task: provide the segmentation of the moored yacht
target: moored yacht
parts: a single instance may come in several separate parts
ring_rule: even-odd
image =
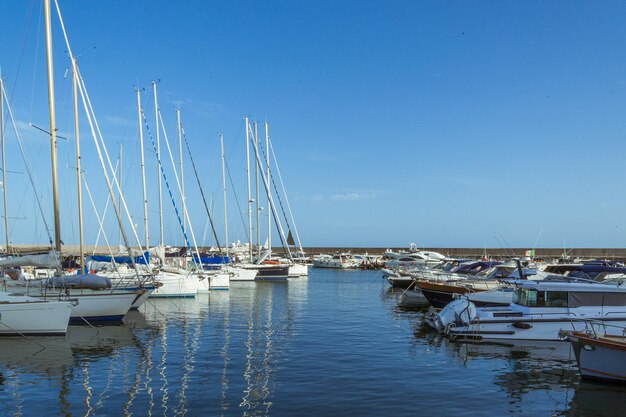
[[[585,328],[585,320],[591,319],[619,326],[626,326],[626,286],[588,282],[570,282],[562,280],[545,280],[543,281],[517,281],[512,303],[507,307],[477,307],[466,299],[460,299],[451,303],[439,313],[433,314],[426,319],[427,323],[439,331],[454,337],[474,339],[561,340],[559,333],[560,329],[581,330]]]
[[[357,263],[350,254],[346,253],[342,253],[329,256],[331,255],[321,255],[313,258],[313,267],[327,268],[344,269],[353,268],[357,266]]]
[[[571,343],[578,365],[579,371],[582,379],[586,379],[611,382],[626,383],[626,341],[625,336],[626,328],[614,328],[617,333],[621,332],[621,336],[609,335],[606,330],[612,326],[601,323],[590,321],[584,331],[567,331],[562,333]]]

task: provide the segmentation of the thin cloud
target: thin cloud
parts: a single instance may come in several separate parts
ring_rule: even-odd
[[[330,195],[330,200],[335,201],[352,201],[371,200],[376,198],[376,194],[372,192],[365,193],[355,192],[347,192],[349,193],[336,194]]]

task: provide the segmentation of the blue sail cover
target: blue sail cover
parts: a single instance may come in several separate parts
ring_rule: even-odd
[[[200,259],[201,263],[207,265],[226,264],[229,262],[229,258],[226,256],[212,256],[210,257],[200,257]],[[197,255],[193,255],[193,259],[194,263],[198,263],[198,257]]]
[[[147,250],[143,256],[134,257],[134,263],[137,264],[145,265],[149,263],[150,254]],[[113,258],[115,263],[124,264],[132,264],[130,256],[120,256]],[[91,260],[98,262],[112,262],[112,257],[108,256],[95,256],[91,256]]]

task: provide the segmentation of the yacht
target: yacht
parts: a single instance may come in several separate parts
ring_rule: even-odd
[[[440,312],[431,314],[426,320],[429,325],[441,332],[457,338],[484,340],[489,339],[534,340],[563,340],[559,333],[561,329],[580,330],[585,329],[585,321],[590,319],[618,326],[626,326],[626,287],[614,284],[551,279],[542,281],[521,281],[514,282],[513,302],[508,307],[477,307],[467,299],[462,298],[452,302]]]
[[[606,330],[613,326],[589,321],[584,331],[565,331],[561,334],[571,343],[578,365],[581,379],[625,383],[626,377],[626,328],[616,328],[616,332],[621,332],[621,336],[608,335]]]
[[[330,256],[331,255],[321,255],[313,258],[313,266],[316,267],[325,268],[344,269],[355,268],[357,265],[357,261],[355,261],[351,255],[347,253],[341,253]]]
[[[437,309],[442,309],[456,297],[460,295],[467,294],[476,306],[501,305],[509,305],[512,300],[512,292],[507,290],[511,286],[502,280],[530,279],[537,280],[543,279],[548,275],[533,268],[524,268],[522,277],[514,265],[506,264],[485,269],[474,275],[463,277],[463,279],[443,281],[417,280],[416,284],[433,307]],[[488,292],[489,296],[482,295]]]

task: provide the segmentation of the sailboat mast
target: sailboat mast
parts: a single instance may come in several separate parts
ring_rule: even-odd
[[[184,177],[183,162],[183,158],[182,135],[181,130],[180,109],[176,109],[177,122],[177,126],[179,146],[179,167],[180,175],[181,199],[184,200],[185,198]],[[185,204],[183,204],[182,216],[183,232],[186,228],[186,215]]]
[[[122,204],[122,193],[123,167],[123,147],[121,143],[119,145],[119,176],[118,187],[119,185],[118,194],[118,204],[121,208]],[[118,247],[121,246],[121,230],[122,229],[118,230]]]
[[[144,146],[143,138],[142,115],[140,93],[139,88],[136,91],[137,98],[138,120],[139,139],[140,145],[140,152],[141,174],[142,180],[143,202],[144,231],[145,237],[145,241],[146,249],[149,249],[149,240],[148,217],[147,192],[146,188],[145,169]]]
[[[54,245],[56,251],[60,254],[61,250],[60,223],[58,193],[57,163],[56,144],[56,132],[55,111],[54,88],[52,50],[52,40],[50,10],[50,0],[44,0],[44,16],[46,55],[48,88],[49,122],[51,157],[51,171],[54,223],[55,234]]]
[[[8,218],[7,205],[6,182],[6,172],[5,149],[5,137],[4,114],[4,82],[0,73],[0,134],[2,165],[2,179],[3,199],[4,215],[5,237],[6,246],[5,248],[7,255],[9,252],[9,241]]]
[[[246,134],[245,132],[246,140],[246,164],[247,186],[248,208],[248,233],[249,255],[249,259],[251,263],[253,258],[252,247],[252,204],[251,195],[250,172],[250,162],[249,139],[249,122],[248,117],[245,117],[245,126]]]
[[[256,232],[257,254],[258,258],[262,257],[261,256],[260,227],[260,218],[259,195],[259,167],[255,163],[255,200],[256,222]],[[254,121],[254,140],[257,150],[259,145],[258,134],[258,126],[257,121]]]
[[[162,182],[161,175],[160,166],[157,166],[158,171],[157,174],[158,179],[159,207],[160,239],[159,242],[162,247],[164,244],[163,216],[162,191]],[[154,100],[155,118],[155,130],[157,153],[157,158],[160,162],[160,150],[159,117],[159,112],[156,89],[156,82],[152,82]]]
[[[85,274],[85,258],[83,234],[83,219],[82,196],[82,178],[81,163],[80,142],[79,133],[78,110],[78,83],[76,71],[76,64],[74,59],[72,57],[72,85],[73,101],[74,123],[75,146],[76,160],[77,195],[78,203],[78,214],[79,236],[80,271],[80,275]]]
[[[269,148],[269,126],[266,120],[265,125],[265,138],[266,160],[266,164],[267,178],[270,179],[270,171]],[[268,207],[268,245],[269,257],[271,257],[271,252],[272,248],[271,241],[271,223],[272,221],[270,213],[271,209],[270,205],[271,203],[271,189],[267,197]]]
[[[224,211],[224,220],[225,238],[226,252],[226,256],[230,264],[229,253],[228,225],[227,212],[227,193],[225,177],[225,155],[224,150],[223,135],[220,133],[221,156],[222,162],[222,183],[223,189]]]

